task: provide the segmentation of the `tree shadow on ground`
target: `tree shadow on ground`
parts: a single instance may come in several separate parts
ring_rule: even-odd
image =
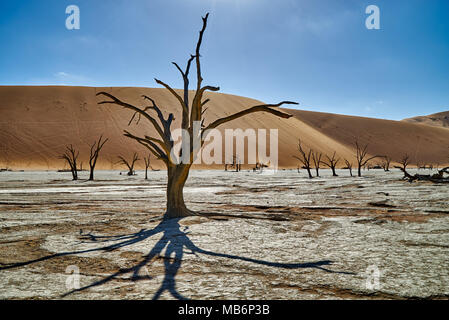
[[[163,234],[160,239],[140,262],[128,268],[122,268],[118,271],[110,275],[81,288],[73,290],[62,295],[61,297],[65,297],[74,293],[83,291],[90,288],[100,286],[126,274],[132,273],[130,281],[148,280],[153,278],[149,275],[141,276],[142,269],[151,263],[154,258],[163,257],[165,270],[164,278],[160,287],[154,294],[153,299],[157,299],[167,290],[175,299],[187,299],[176,290],[176,283],[175,279],[182,263],[184,254],[205,255],[249,262],[255,264],[284,269],[293,269],[312,268],[319,269],[325,272],[354,275],[355,273],[339,271],[334,271],[324,267],[330,265],[334,262],[327,260],[303,263],[285,263],[273,262],[234,255],[210,251],[199,248],[190,240],[186,231],[188,227],[185,227],[183,232],[179,223],[180,219],[163,219],[154,229],[143,229],[136,233],[113,236],[97,236],[90,234],[83,235],[82,239],[95,243],[116,242],[113,244],[85,250],[58,253],[29,261],[10,264],[0,267],[0,271],[3,270],[12,269],[55,258],[71,255],[102,251],[108,252],[138,243],[158,234]],[[162,257],[162,252],[165,247],[165,253]]]

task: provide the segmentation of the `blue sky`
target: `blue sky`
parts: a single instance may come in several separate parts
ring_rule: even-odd
[[[284,99],[300,101],[300,109],[391,119],[397,119],[449,110],[449,1],[445,0],[275,0],[110,0],[106,1],[82,0],[2,0],[0,4],[0,85],[74,85],[97,86],[135,86],[158,87],[152,78],[156,77],[177,87],[182,87],[177,70],[169,62],[174,61],[184,65],[188,56],[193,52],[201,22],[201,16],[210,11],[209,25],[205,35],[202,53],[204,83],[221,86],[221,92],[247,96],[267,102],[277,102]],[[81,30],[66,30],[66,7],[73,4],[79,6],[81,15]],[[367,5],[377,5],[380,9],[380,30],[368,30],[365,26]]]

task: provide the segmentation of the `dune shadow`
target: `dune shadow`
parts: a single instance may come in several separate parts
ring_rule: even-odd
[[[16,268],[55,258],[71,255],[102,251],[107,252],[112,251],[138,243],[158,234],[162,234],[162,236],[146,255],[143,256],[141,261],[129,268],[122,268],[112,274],[90,284],[63,294],[61,297],[65,297],[77,292],[81,292],[90,288],[97,287],[116,279],[123,275],[131,273],[131,281],[149,280],[153,278],[147,273],[147,275],[142,275],[143,271],[147,271],[146,266],[151,264],[154,259],[159,257],[163,259],[164,269],[164,278],[160,287],[154,294],[152,300],[158,299],[166,290],[176,299],[182,300],[187,299],[176,290],[176,276],[181,266],[183,260],[184,254],[204,255],[248,262],[258,265],[262,265],[276,268],[289,269],[316,268],[325,272],[354,275],[354,273],[348,272],[331,270],[325,267],[330,265],[334,262],[326,260],[302,263],[284,263],[267,261],[235,255],[204,250],[196,246],[188,237],[187,226],[182,231],[179,223],[180,219],[163,219],[154,229],[142,229],[135,233],[112,236],[97,236],[90,233],[82,235],[82,239],[94,243],[104,243],[113,241],[114,243],[96,248],[77,251],[63,252],[28,261],[9,264],[0,267],[0,271]],[[165,255],[161,254],[165,248]]]

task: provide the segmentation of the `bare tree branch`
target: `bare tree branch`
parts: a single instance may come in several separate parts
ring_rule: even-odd
[[[179,102],[183,109],[188,110],[188,106],[185,105],[184,101],[180,95],[172,88],[167,84],[160,80],[155,78],[156,83],[157,83],[165,87]]]
[[[225,123],[255,112],[267,112],[286,119],[290,118],[292,115],[273,109],[273,107],[278,107],[284,104],[293,104],[297,105],[299,103],[288,101],[283,101],[277,104],[272,104],[258,105],[236,113],[232,115],[218,119],[213,122],[207,126],[205,130],[212,129],[217,127]]]
[[[102,101],[97,104],[116,104],[131,110],[135,111],[135,112],[140,114],[150,121],[150,122],[156,130],[161,138],[167,143],[167,136],[166,138],[164,132],[162,129],[155,119],[147,113],[139,108],[128,103],[122,101],[116,97],[108,93],[104,92],[100,92],[96,94],[98,96],[103,95],[113,100],[111,101]]]
[[[92,144],[90,150],[89,164],[90,168],[90,173],[89,180],[94,180],[94,171],[97,161],[100,152],[104,145],[108,140],[108,138],[103,141],[102,142],[103,135],[101,135],[99,139]]]

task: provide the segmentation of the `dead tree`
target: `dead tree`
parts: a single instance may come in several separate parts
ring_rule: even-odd
[[[235,164],[236,172],[240,172],[241,170],[241,162],[239,158],[237,156],[235,159]]]
[[[106,139],[102,141],[103,137],[102,134],[97,142],[96,140],[91,146],[90,151],[89,165],[90,167],[90,173],[89,180],[92,181],[94,180],[94,171],[97,161],[100,152],[104,145],[108,140],[109,139]]]
[[[346,159],[345,158],[346,169],[348,169],[350,173],[351,178],[353,176],[352,172],[352,168],[353,166],[351,162],[350,162]]]
[[[367,157],[367,152],[368,144],[367,144],[363,146],[359,145],[358,141],[355,142],[356,150],[356,156],[358,167],[358,177],[361,177],[361,171],[362,167],[366,166],[369,161],[378,157],[380,156],[377,156]]]
[[[185,217],[196,213],[186,208],[183,193],[184,186],[189,174],[190,169],[206,139],[208,132],[226,123],[252,113],[259,112],[266,112],[285,119],[290,118],[291,115],[275,109],[285,104],[298,104],[294,102],[286,101],[275,104],[265,104],[257,105],[218,119],[206,125],[204,117],[204,107],[210,100],[202,98],[206,91],[219,91],[219,87],[207,85],[203,86],[203,80],[200,59],[200,50],[207,24],[209,14],[202,18],[202,28],[199,33],[199,37],[196,45],[195,54],[190,56],[184,70],[177,63],[172,62],[182,76],[184,86],[182,93],[178,93],[169,85],[155,78],[156,83],[166,88],[179,104],[180,112],[180,127],[186,132],[191,143],[186,143],[187,136],[183,141],[179,154],[179,157],[171,152],[174,145],[172,138],[172,123],[175,115],[171,112],[166,118],[157,102],[150,97],[144,95],[143,99],[152,105],[139,107],[123,101],[107,92],[99,92],[96,96],[103,96],[110,100],[98,102],[101,104],[114,104],[133,111],[133,115],[130,122],[136,117],[137,124],[142,117],[156,130],[158,136],[137,136],[125,130],[125,135],[148,148],[155,157],[163,161],[167,168],[167,206],[165,215],[169,218]],[[196,87],[191,101],[189,95],[189,73],[193,61],[196,66]],[[193,141],[200,141],[195,145]]]
[[[66,150],[64,154],[59,157],[63,159],[69,164],[73,179],[74,180],[78,180],[78,177],[77,160],[80,152],[75,150],[72,145],[68,145],[70,146],[66,146]]]
[[[430,181],[436,183],[449,183],[449,177],[444,177],[444,173],[449,175],[449,167],[446,167],[440,170],[438,170],[438,173],[431,175],[421,175],[417,173],[414,175],[409,174],[406,169],[409,163],[409,156],[405,155],[400,162],[401,166],[394,166],[397,168],[401,170],[404,174],[403,180],[404,179],[410,181],[408,182],[419,181]]]
[[[312,149],[309,149],[309,152],[306,154],[302,147],[301,141],[299,138],[298,143],[298,148],[300,155],[300,157],[294,156],[293,157],[300,161],[302,164],[302,168],[307,170],[309,178],[312,179],[313,177],[311,173],[311,159],[313,151]]]
[[[225,167],[225,171],[227,171],[228,165],[231,168],[235,168],[235,172],[240,172],[241,170],[241,163],[238,157],[237,156],[233,156],[232,160],[232,164],[226,164]]]
[[[148,168],[150,168],[151,167],[150,162],[151,158],[151,154],[148,154],[148,157],[144,157],[145,169],[145,180],[148,180]]]
[[[118,163],[126,165],[128,169],[128,171],[127,175],[130,176],[134,175],[135,174],[134,170],[134,166],[137,161],[140,160],[137,153],[134,153],[133,156],[132,160],[129,162],[123,157],[122,156],[118,156],[119,159]]]
[[[327,161],[322,161],[322,163],[329,167],[332,171],[333,176],[338,176],[336,173],[336,167],[338,163],[340,160],[340,158],[336,158],[336,152],[335,150],[332,156],[333,157],[330,157],[326,155]]]
[[[270,166],[267,164],[266,164],[260,162],[256,162],[256,164],[254,168],[253,167],[253,172],[258,172],[256,171],[263,172],[263,168],[266,168]]]
[[[402,178],[406,179],[406,178],[410,179],[411,176],[406,170],[407,167],[410,163],[409,159],[409,155],[407,154],[405,154],[399,162],[399,164],[402,166],[394,166],[394,167],[399,169],[404,173],[404,177]]]
[[[321,159],[322,157],[322,153],[312,152],[312,158],[314,165],[314,167],[316,172],[316,176],[319,177],[319,171],[321,162],[322,163]]]
[[[389,156],[385,156],[384,159],[381,164],[382,170],[383,168],[385,172],[389,172],[390,165],[391,161],[391,158]]]
[[[421,162],[418,160],[417,159],[416,166],[418,171],[421,169],[425,169],[425,163],[423,168],[421,165]]]

